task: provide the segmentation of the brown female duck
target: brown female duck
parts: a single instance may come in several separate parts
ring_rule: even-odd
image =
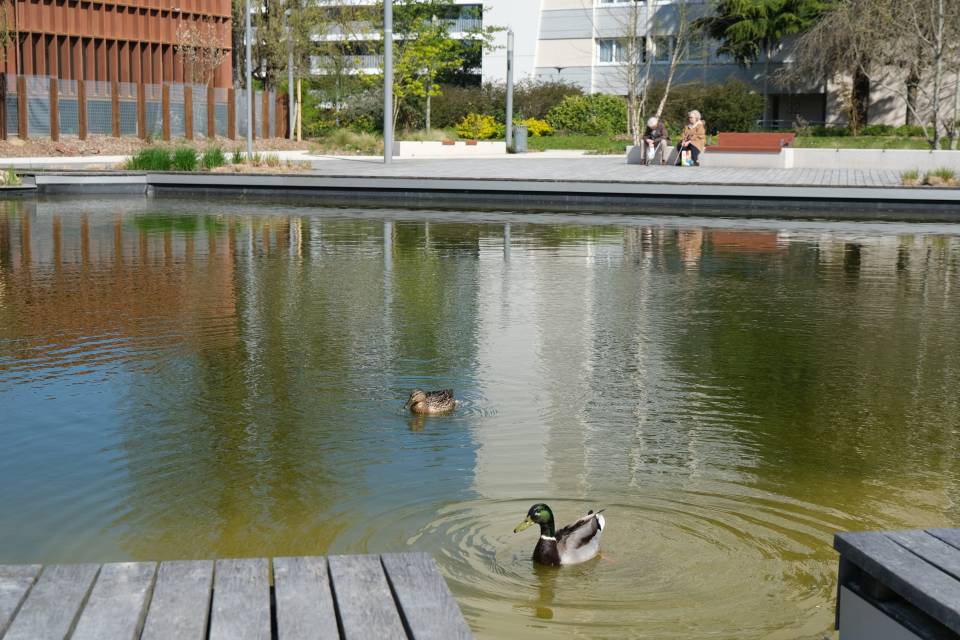
[[[410,409],[413,413],[420,414],[438,414],[447,413],[455,409],[456,405],[456,401],[453,396],[453,392],[451,389],[425,392],[419,389],[415,389],[410,395],[405,407]]]

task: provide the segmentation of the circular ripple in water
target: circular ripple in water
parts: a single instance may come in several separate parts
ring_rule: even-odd
[[[417,549],[432,553],[478,637],[548,637],[624,638],[629,637],[668,638],[714,637],[727,638],[822,638],[832,625],[835,557],[830,549],[831,533],[843,527],[844,515],[769,494],[749,496],[676,490],[605,505],[607,523],[600,557],[581,565],[558,569],[535,566],[530,557],[537,538],[533,529],[514,535],[513,530],[537,499],[476,501],[451,504],[432,515],[414,504],[364,522],[365,531],[350,531],[363,549]],[[581,515],[591,506],[581,502],[548,500],[561,525]]]

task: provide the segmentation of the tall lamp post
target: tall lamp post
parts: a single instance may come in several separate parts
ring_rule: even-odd
[[[392,160],[393,132],[393,117],[392,110],[393,94],[392,90],[393,76],[393,23],[392,0],[384,0],[384,114],[383,127],[384,149],[384,164],[390,164]]]
[[[246,0],[245,5],[245,37],[246,43],[245,47],[247,108],[247,150],[248,158],[251,162],[253,158],[253,129],[254,125],[253,104],[252,70],[251,35],[251,13],[250,0]]]
[[[506,146],[509,153],[513,143],[512,129],[513,111],[513,76],[514,34],[511,28],[507,30],[507,65],[506,88],[506,134],[505,138]]]

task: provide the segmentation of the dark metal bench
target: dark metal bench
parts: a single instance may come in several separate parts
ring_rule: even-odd
[[[960,639],[960,529],[929,529],[922,530],[850,533],[837,533],[834,540],[834,547],[840,554],[836,625],[843,640],[921,639],[925,640]]]
[[[139,638],[143,640],[281,640],[318,639],[465,640],[473,637],[431,556],[419,553],[377,555],[241,559],[65,565],[0,565],[0,636],[5,640],[114,640]]]
[[[722,132],[717,134],[717,144],[707,146],[706,150],[710,152],[761,152],[779,153],[782,148],[790,146],[796,136],[792,133],[754,133]]]

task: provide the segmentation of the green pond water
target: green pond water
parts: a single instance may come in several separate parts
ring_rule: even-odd
[[[837,557],[831,547],[834,531],[960,525],[960,321],[960,226],[760,221],[629,216],[515,215],[312,208],[268,204],[137,199],[0,203],[0,564],[377,552],[415,550],[433,554],[474,632],[481,638],[821,638],[832,634]],[[599,507],[608,519],[600,558],[574,568],[541,569],[530,562],[536,532],[511,533],[532,503],[549,502],[562,524]],[[411,418],[401,405],[414,387],[455,389],[462,406],[448,417]]]

